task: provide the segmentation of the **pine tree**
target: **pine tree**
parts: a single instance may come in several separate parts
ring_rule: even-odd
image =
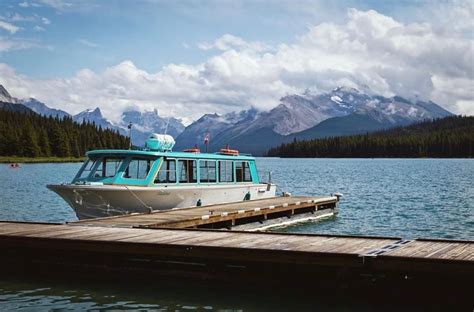
[[[23,129],[23,130],[21,138],[21,144],[22,150],[21,148],[20,156],[33,157],[37,157],[40,155],[41,151],[36,134],[34,133],[32,128],[30,124],[27,124]]]
[[[474,142],[474,117],[453,116],[445,118],[427,121],[409,126],[369,134],[321,139],[305,141],[294,141],[269,150],[268,156],[293,157],[474,157],[472,146]]]
[[[51,155],[51,148],[50,143],[47,132],[44,128],[42,128],[39,133],[39,145],[41,149],[41,156],[48,157],[52,156]]]

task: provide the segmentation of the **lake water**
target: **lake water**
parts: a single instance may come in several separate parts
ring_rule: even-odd
[[[337,191],[345,195],[339,205],[339,213],[336,217],[318,222],[300,224],[280,230],[290,232],[397,236],[405,238],[425,237],[474,240],[474,159],[292,159],[258,158],[258,166],[261,175],[266,181],[269,170],[273,171],[273,181],[279,184],[281,190],[300,195],[328,195]],[[205,290],[191,284],[181,285],[150,285],[144,289],[126,285],[49,281],[26,281],[16,278],[0,277],[0,310],[77,309],[119,309],[208,310],[224,309],[233,310],[285,310],[297,304],[283,299],[259,303],[256,295],[243,293],[238,300],[224,289]],[[81,164],[23,164],[20,169],[11,169],[6,165],[0,165],[0,220],[65,222],[76,219],[74,213],[63,200],[45,188],[46,184],[70,181]],[[344,309],[356,307],[343,302],[328,302],[320,298],[317,308],[324,310]],[[371,307],[371,302],[357,305],[357,309],[364,310]],[[316,303],[312,301],[310,306],[301,306],[300,309],[315,308]]]

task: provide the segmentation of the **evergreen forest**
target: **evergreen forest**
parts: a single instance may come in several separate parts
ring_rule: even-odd
[[[400,127],[387,130],[359,135],[335,137],[302,141],[295,140],[291,143],[283,144],[268,151],[267,156],[292,157],[303,157],[366,158],[390,157],[397,158],[417,158],[421,157],[442,158],[470,158],[474,156],[474,117],[464,116],[451,116],[446,118],[430,120],[404,127]]]
[[[94,123],[84,122],[81,124],[75,122],[69,117],[60,118],[56,117],[47,117],[29,112],[18,112],[0,109],[0,156],[37,157],[83,157],[88,150],[107,148],[128,148],[128,138],[120,134],[114,130],[98,128]]]

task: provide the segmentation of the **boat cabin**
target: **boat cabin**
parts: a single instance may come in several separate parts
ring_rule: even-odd
[[[255,158],[250,156],[185,152],[161,152],[137,150],[96,150],[87,153],[87,159],[71,183],[78,184],[82,183],[145,186],[162,186],[179,185],[200,184],[247,183],[258,184],[259,180],[255,164]]]

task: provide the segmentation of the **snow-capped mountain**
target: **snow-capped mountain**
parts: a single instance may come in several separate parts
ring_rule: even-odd
[[[20,103],[18,99],[14,97],[12,97],[6,89],[0,84],[0,109],[11,111],[27,113],[33,113],[33,111],[29,108]]]
[[[143,146],[146,139],[150,133],[165,133],[169,134],[175,138],[178,137],[185,128],[181,121],[175,118],[168,118],[160,117],[157,110],[141,112],[132,110],[122,113],[120,126],[125,129],[131,121],[133,125],[132,138],[133,145]]]
[[[133,124],[132,129],[132,141],[135,146],[144,146],[145,141],[150,134],[151,133],[166,133],[171,135],[176,138],[185,128],[181,121],[175,118],[164,118],[159,116],[157,110],[142,112],[131,110],[123,112],[121,116],[121,120],[117,123],[114,123],[103,116],[99,108],[95,108],[94,110],[90,109],[84,111],[78,114],[73,116],[73,120],[80,123],[84,121],[93,122],[99,127],[113,129],[118,131],[124,135],[129,135],[128,126],[130,122]]]
[[[120,130],[119,127],[117,127],[108,120],[107,119],[103,117],[101,110],[98,107],[94,109],[87,109],[73,116],[72,117],[75,122],[82,123],[84,122],[95,123],[96,126],[101,126],[102,128],[106,128]]]
[[[15,98],[11,96],[7,90],[1,85],[0,86],[0,102],[2,102],[16,104],[18,103],[18,99]]]
[[[94,123],[99,126],[119,131],[122,135],[128,135],[128,131],[127,127],[129,122],[133,122],[132,140],[134,145],[143,146],[145,140],[149,134],[154,132],[161,133],[167,132],[176,138],[185,128],[181,121],[175,118],[163,118],[159,116],[157,110],[142,113],[137,111],[130,110],[123,113],[121,121],[117,124],[105,118],[99,108],[91,109],[87,109],[77,114],[72,116],[68,113],[62,110],[51,108],[45,104],[33,98],[21,99],[21,100],[11,96],[7,90],[0,84],[0,108],[9,110],[35,113],[46,116],[72,117],[73,121],[80,123],[84,122]]]
[[[62,118],[71,116],[70,114],[62,110],[51,108],[46,105],[43,103],[33,98],[29,98],[27,99],[23,99],[19,102],[32,110],[38,114],[46,116],[50,116]]]
[[[410,101],[398,96],[389,98],[377,95],[371,95],[352,88],[338,87],[330,92],[322,94],[313,94],[309,92],[299,95],[290,95],[282,98],[278,106],[267,112],[256,113],[253,118],[249,119],[233,121],[226,117],[223,125],[217,123],[218,117],[206,115],[186,128],[182,135],[178,137],[177,148],[189,147],[191,142],[202,144],[203,121],[211,119],[216,125],[210,141],[210,149],[215,151],[227,144],[245,152],[250,152],[258,155],[263,153],[269,148],[296,138],[306,139],[338,135],[346,135],[383,129],[408,124],[426,119],[445,117],[452,114],[432,102]],[[189,138],[198,138],[192,142]]]
[[[212,114],[206,114],[190,125],[177,137],[175,149],[180,150],[195,146],[195,145],[202,146],[206,135],[208,135],[211,141],[212,141],[226,130],[235,126],[240,123],[248,123],[254,120],[258,113],[256,109],[253,108],[248,110],[239,112],[232,112],[224,115],[220,115],[216,113]]]
[[[19,99],[12,96],[9,93],[1,84],[0,86],[0,102],[2,102],[1,108],[10,110],[26,112],[33,112],[41,115],[48,116],[58,116],[62,118],[70,115],[64,111],[55,109],[49,107],[43,103],[33,98],[23,99]]]

